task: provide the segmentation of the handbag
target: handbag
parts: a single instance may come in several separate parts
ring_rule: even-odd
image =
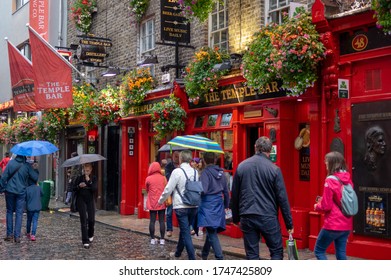
[[[294,240],[292,235],[293,234],[289,233],[289,237],[287,241],[286,239],[286,244],[288,256],[288,260],[299,260],[298,252],[296,242],[296,240]]]
[[[78,212],[77,205],[77,193],[78,192],[74,191],[73,190],[71,198],[70,211],[73,212]]]

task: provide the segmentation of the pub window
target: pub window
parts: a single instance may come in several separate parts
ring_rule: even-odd
[[[210,115],[208,116],[207,127],[212,127],[216,126],[217,118],[218,118],[218,114],[212,114],[214,115]]]
[[[15,0],[15,11],[19,9],[23,6],[29,2],[29,0]]]
[[[154,19],[150,19],[142,23],[140,29],[140,41],[141,45],[140,50],[141,48],[141,54],[151,51],[155,49],[155,32]]]
[[[20,47],[19,48],[20,51],[27,59],[31,60],[31,49],[29,44],[27,43],[24,44]]]
[[[293,2],[289,0],[270,0],[265,2],[266,4],[266,14],[268,15],[266,18],[266,23],[270,23],[273,22],[279,24],[283,23],[284,13],[288,13],[290,17],[292,17],[297,7],[302,7],[306,8],[307,7],[305,4]]]
[[[228,50],[228,11],[226,3],[226,0],[216,1],[212,12],[209,17],[209,45],[211,48],[216,47],[223,50]]]
[[[195,126],[193,127],[198,128],[202,128],[205,117],[206,116],[197,116],[195,123]]]
[[[232,117],[232,113],[225,113],[227,114],[222,114],[221,123],[220,121],[220,126],[224,127],[229,126],[230,126],[230,124]]]

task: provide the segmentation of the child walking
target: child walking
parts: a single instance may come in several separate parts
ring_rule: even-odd
[[[36,184],[33,184],[26,188],[26,201],[27,215],[26,234],[27,238],[28,238],[32,241],[36,241],[36,233],[40,211],[42,206],[41,205],[41,197],[43,196],[43,192],[40,186]]]

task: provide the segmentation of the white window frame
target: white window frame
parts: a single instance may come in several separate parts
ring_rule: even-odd
[[[19,49],[23,56],[24,56],[31,61],[31,48],[29,43],[26,43],[22,45],[19,48]]]
[[[276,7],[271,7],[270,2],[273,0],[267,0],[269,1],[265,1],[265,14],[267,15],[265,18],[265,24],[271,23],[272,22],[270,14],[276,12],[278,13],[278,20],[277,24],[281,24],[283,20],[283,16],[282,14],[284,10],[289,14],[289,17],[292,17],[297,7],[303,7],[306,9],[309,7],[305,4],[301,3],[291,2],[291,0],[274,0],[278,3]],[[280,2],[286,2],[284,5]]]
[[[209,16],[208,33],[208,43],[209,47],[213,48],[216,46],[220,48],[218,49],[225,49],[221,47],[223,44],[227,46],[226,47],[227,52],[229,47],[228,28],[228,13],[227,0],[222,0],[223,4],[218,1],[217,1],[213,10],[210,14]],[[218,14],[220,13],[223,12],[224,14],[224,26],[220,28],[220,23],[219,21],[220,19]],[[217,27],[214,31],[213,29],[212,20],[213,16],[216,16],[217,23]],[[214,34],[218,34],[219,38],[219,42],[214,42]],[[224,41],[221,40],[223,32],[226,32],[226,40]]]
[[[154,50],[155,48],[155,26],[154,19],[152,18],[141,23],[140,28],[140,54],[142,55],[150,52]],[[150,33],[148,33],[149,31],[149,25],[150,23],[152,25],[152,29]],[[150,46],[150,47],[147,46],[151,45]]]

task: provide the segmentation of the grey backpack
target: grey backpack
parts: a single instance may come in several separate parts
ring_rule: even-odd
[[[333,175],[331,175],[327,178],[331,178],[340,182],[342,186],[342,197],[338,204],[336,201],[336,203],[341,210],[344,215],[347,216],[353,216],[357,214],[358,210],[358,199],[356,193],[353,188],[350,184],[345,185],[339,178]]]

